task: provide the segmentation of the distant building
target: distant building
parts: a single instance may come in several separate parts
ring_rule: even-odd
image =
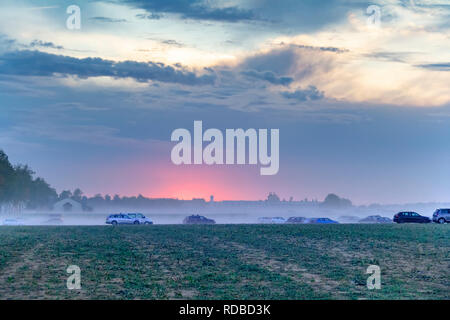
[[[210,197],[210,203],[213,203],[214,201],[214,197],[212,194]]]
[[[83,208],[82,204],[72,199],[68,198],[64,199],[57,202],[53,205],[53,211],[56,212],[82,212]]]

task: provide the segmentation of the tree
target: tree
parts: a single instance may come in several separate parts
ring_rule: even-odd
[[[27,209],[32,209],[45,208],[50,209],[52,203],[56,201],[58,197],[57,192],[52,188],[49,185],[44,179],[38,177],[32,182],[32,186],[31,191],[29,202],[27,205]]]
[[[67,199],[72,197],[72,192],[69,190],[63,190],[60,194],[59,196],[59,200],[62,200]]]
[[[277,194],[273,192],[274,193],[270,192],[268,196],[266,201],[269,203],[276,203],[280,202],[280,199]]]
[[[11,189],[12,183],[14,176],[14,169],[9,161],[8,157],[3,150],[0,150],[0,206],[5,203],[9,202],[11,195]]]
[[[81,191],[82,190],[78,188],[74,190],[72,197],[72,199],[76,201],[81,202],[83,197],[83,192]]]
[[[335,194],[328,194],[324,200],[323,203],[324,206],[337,208],[348,207],[352,206],[352,202],[351,201],[347,199],[341,198]]]
[[[0,207],[8,206],[12,209],[20,211],[24,207],[34,208],[47,207],[55,200],[57,196],[56,191],[49,186],[42,178],[33,179],[34,172],[26,165],[11,165],[7,156],[4,151],[0,150]]]
[[[34,172],[26,165],[15,165],[14,168],[14,174],[11,186],[12,186],[10,202],[15,209],[20,210],[25,207],[26,203],[31,197],[32,189],[33,185],[33,176]]]

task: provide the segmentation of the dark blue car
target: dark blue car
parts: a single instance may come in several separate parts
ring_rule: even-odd
[[[338,224],[338,222],[328,218],[313,218],[309,220],[308,223],[317,224]]]

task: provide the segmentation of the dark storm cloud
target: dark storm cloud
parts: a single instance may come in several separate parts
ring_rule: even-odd
[[[220,21],[225,22],[236,22],[256,19],[255,14],[250,10],[243,9],[235,6],[221,7],[211,7],[201,0],[122,0],[118,2],[137,8],[146,10],[153,18],[153,14],[166,13],[178,14],[187,19]],[[143,18],[147,18],[147,16],[142,16]]]
[[[210,1],[201,0],[110,0],[109,2],[125,4],[131,7],[145,10],[150,18],[156,17],[159,18],[159,14],[176,14],[186,19],[203,20],[226,22],[258,21],[269,22],[271,28],[289,29],[291,31],[301,31],[316,30],[326,25],[336,23],[346,19],[347,13],[351,10],[365,10],[367,4],[363,2],[355,0],[323,0],[319,1],[315,0],[279,0],[275,1],[271,0],[241,0],[238,5],[229,5],[224,1],[213,1],[212,5]],[[141,16],[146,19],[146,14]]]
[[[289,32],[296,32],[300,31],[305,32],[319,29],[327,25],[338,23],[347,19],[347,15],[349,11],[365,10],[368,5],[366,2],[355,0],[298,0],[280,0],[276,1],[270,0],[246,0],[245,2],[249,5],[256,14],[266,20],[271,21],[275,24],[277,28],[282,29],[289,30]]]
[[[3,74],[27,76],[51,76],[57,74],[77,76],[83,78],[106,76],[117,78],[130,78],[140,81],[145,82],[150,80],[171,83],[176,83],[188,85],[202,85],[213,84],[215,80],[215,75],[210,74],[206,75],[198,75],[193,72],[175,68],[172,66],[161,63],[128,61],[116,62],[99,58],[87,58],[81,59],[65,56],[52,54],[36,51],[23,50],[21,51],[8,52],[0,55],[0,73]]]
[[[269,71],[264,72],[260,72],[253,70],[247,70],[249,71],[245,71],[241,72],[241,74],[251,78],[267,81],[273,84],[278,85],[288,86],[289,85],[294,81],[294,79],[290,77],[280,77]]]

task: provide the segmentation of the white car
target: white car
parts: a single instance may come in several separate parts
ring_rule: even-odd
[[[134,219],[138,220],[140,224],[153,224],[153,221],[149,218],[140,213],[127,213],[127,215],[133,219]]]
[[[272,219],[272,223],[277,224],[282,224],[286,222],[286,220],[282,217],[273,217]]]
[[[136,225],[141,224],[150,225],[148,224],[153,224],[152,220],[139,213],[132,213],[126,214],[123,213],[119,214],[113,214],[108,216],[105,223],[114,225],[123,224],[132,224]]]

